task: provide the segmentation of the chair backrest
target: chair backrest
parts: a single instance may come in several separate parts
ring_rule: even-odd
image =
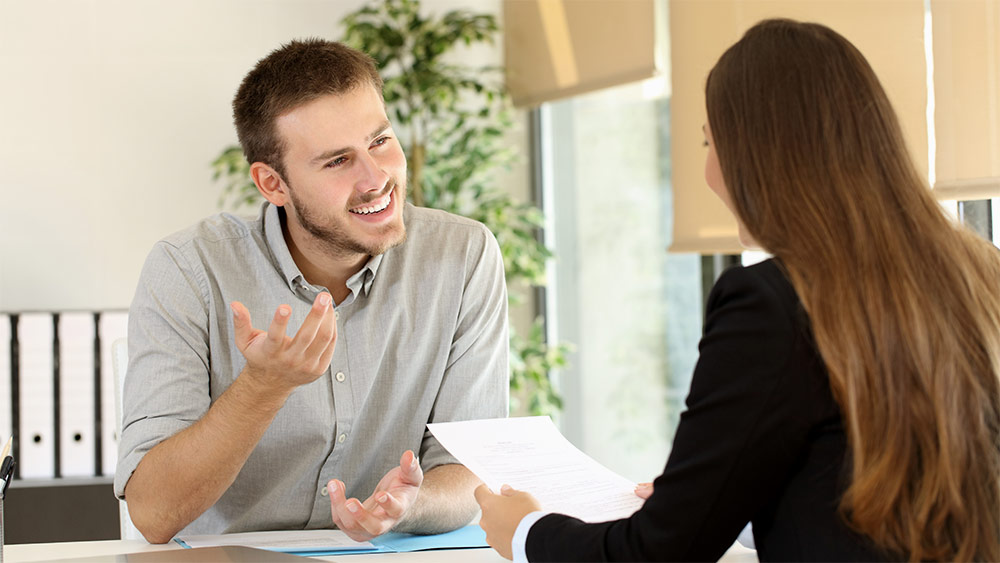
[[[123,388],[128,362],[127,338],[118,338],[111,345],[112,367],[114,382],[116,423],[116,434],[121,444],[121,438],[123,415]],[[131,520],[126,502],[119,499],[120,517],[120,526],[121,540],[145,540]]]

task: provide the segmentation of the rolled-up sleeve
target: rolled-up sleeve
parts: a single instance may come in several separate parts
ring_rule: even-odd
[[[116,496],[123,500],[125,486],[145,454],[156,445],[200,419],[210,406],[208,333],[209,319],[206,279],[201,265],[192,266],[186,258],[183,249],[161,241],[153,248],[144,265],[130,311],[128,333],[129,360],[123,390],[122,427],[114,486]]]

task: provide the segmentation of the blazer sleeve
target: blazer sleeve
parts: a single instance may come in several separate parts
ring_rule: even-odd
[[[774,497],[792,472],[811,425],[808,393],[817,383],[803,381],[799,358],[816,356],[805,351],[811,341],[793,290],[773,264],[766,264],[769,269],[736,267],[723,273],[710,295],[699,356],[687,401],[664,472],[654,482],[654,492],[641,509],[628,519],[592,524],[554,513],[539,520],[529,531],[525,550],[530,561],[616,561],[717,560],[731,545],[743,527],[768,500]]]

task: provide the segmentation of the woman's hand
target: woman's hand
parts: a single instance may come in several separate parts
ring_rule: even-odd
[[[653,492],[653,483],[639,483],[636,487],[634,491],[636,495],[645,500],[649,498]]]
[[[516,490],[507,485],[502,485],[500,494],[495,494],[484,484],[477,487],[474,494],[482,512],[480,525],[486,533],[486,540],[499,554],[507,559],[512,559],[512,538],[523,517],[530,513],[541,509],[540,504],[531,494]]]

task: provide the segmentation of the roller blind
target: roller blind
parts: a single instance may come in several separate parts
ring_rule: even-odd
[[[931,0],[933,59],[935,153],[934,191],[940,199],[982,199],[1000,196],[1000,72],[1000,0]]]
[[[524,107],[652,77],[656,73],[655,48],[655,13],[653,0],[503,0],[506,79],[507,87],[516,106]]]
[[[670,0],[670,35],[672,80],[671,145],[674,199],[674,223],[672,252],[738,253],[744,250],[738,241],[736,223],[731,214],[706,185],[703,175],[705,152],[701,127],[705,123],[704,84],[708,71],[725,49],[740,38],[746,30],[761,19],[779,17],[822,23],[836,30],[855,44],[872,64],[900,118],[908,145],[919,168],[926,172],[928,157],[926,106],[927,98],[924,41],[924,6],[922,0],[809,0]]]

